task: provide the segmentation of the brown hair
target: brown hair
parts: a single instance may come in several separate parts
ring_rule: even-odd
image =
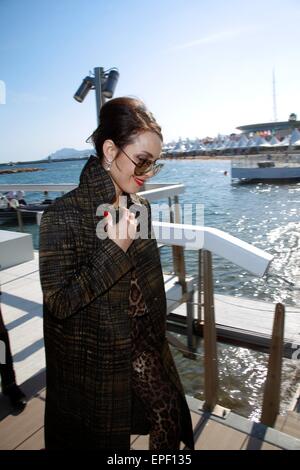
[[[147,131],[155,132],[163,142],[161,129],[151,112],[147,109],[144,103],[140,100],[136,98],[126,97],[120,97],[108,101],[103,105],[100,111],[100,125],[87,140],[94,145],[96,152],[99,157],[103,157],[103,143],[108,139],[112,140],[117,147],[121,148],[133,142],[134,139],[139,133]]]

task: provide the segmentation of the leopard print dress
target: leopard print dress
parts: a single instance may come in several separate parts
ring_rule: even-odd
[[[149,313],[147,310],[142,293],[139,287],[135,272],[132,275],[129,299],[129,309],[128,313],[132,320],[132,384],[135,394],[139,396],[145,408],[150,424],[150,438],[149,449],[157,451],[160,450],[178,450],[180,445],[180,396],[178,392],[170,381],[165,371],[158,351]]]

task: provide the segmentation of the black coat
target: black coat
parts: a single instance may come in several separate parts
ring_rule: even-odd
[[[131,321],[128,315],[128,306],[131,272],[134,268],[153,324],[159,349],[168,375],[182,395],[182,440],[191,448],[193,438],[190,416],[180,381],[165,337],[166,325],[166,300],[159,253],[155,239],[136,239],[126,253],[108,238],[101,240],[96,236],[96,227],[99,220],[96,215],[96,209],[100,204],[113,202],[115,195],[113,182],[97,157],[91,156],[82,171],[79,186],[53,203],[43,214],[40,230],[40,273],[44,304],[44,333],[46,357],[46,378],[47,384],[45,419],[45,435],[46,449],[63,448],[130,449],[130,434],[145,434],[149,432],[149,426],[138,398],[133,395],[131,388]],[[149,203],[135,195],[130,195],[130,204],[136,202],[150,207]]]

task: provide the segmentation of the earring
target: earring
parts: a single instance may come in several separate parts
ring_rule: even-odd
[[[112,162],[107,159],[105,159],[105,169],[108,171],[110,171],[112,163]]]

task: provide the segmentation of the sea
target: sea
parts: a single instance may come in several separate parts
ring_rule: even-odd
[[[185,206],[202,207],[204,225],[211,227],[215,227],[268,252],[275,256],[267,276],[260,278],[217,256],[213,256],[214,292],[226,295],[289,305],[300,309],[299,279],[300,251],[300,183],[276,184],[259,183],[255,184],[246,184],[232,183],[230,175],[230,160],[196,160],[172,159],[165,160],[163,169],[152,181],[162,183],[183,183],[185,187],[184,193],[180,194],[179,198],[184,214]],[[242,415],[259,421],[261,410],[263,389],[266,377],[268,356],[249,349],[218,343],[220,397],[219,402],[224,406]],[[81,170],[86,161],[78,161],[26,164],[46,171],[0,175],[0,184],[7,184],[78,183]],[[195,360],[184,357],[182,353],[172,348],[173,353],[187,393],[203,400],[203,353],[201,348]],[[281,413],[286,411],[300,381],[300,361],[283,359]],[[186,251],[185,258],[187,274],[197,275],[198,265],[197,251]],[[172,271],[172,253],[170,248],[164,246],[160,251],[164,271]],[[35,249],[39,247],[39,233],[38,226],[25,223],[24,231],[32,234]],[[43,194],[27,193],[25,199],[29,202],[43,200]],[[1,224],[0,229],[18,230],[17,223]],[[59,197],[61,193],[51,193],[53,197]]]

